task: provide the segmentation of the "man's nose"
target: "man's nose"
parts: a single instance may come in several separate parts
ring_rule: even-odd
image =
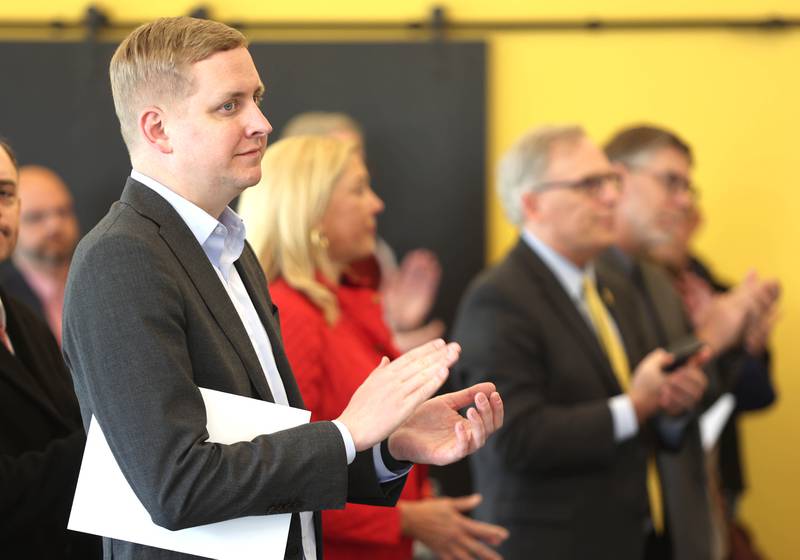
[[[252,112],[251,121],[248,125],[252,128],[248,131],[248,136],[267,136],[272,132],[273,128],[271,124],[258,105],[254,104]]]

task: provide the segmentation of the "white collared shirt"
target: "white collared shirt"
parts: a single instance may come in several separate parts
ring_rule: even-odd
[[[595,281],[595,272],[592,262],[584,270],[578,267],[535,236],[528,230],[523,228],[521,236],[524,241],[556,277],[562,287],[576,306],[592,330],[596,329],[590,318],[590,313],[583,294],[583,279],[586,274]],[[619,443],[634,437],[638,432],[638,422],[631,398],[623,392],[608,399],[608,405],[611,412],[615,441]],[[618,328],[612,316],[608,314],[612,326],[617,332],[617,336],[621,339]]]

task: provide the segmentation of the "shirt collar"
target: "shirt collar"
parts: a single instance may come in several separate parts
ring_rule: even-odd
[[[594,266],[592,262],[582,269],[578,267],[542,241],[527,229],[523,229],[521,236],[523,240],[544,263],[555,276],[563,288],[573,300],[579,301],[583,299],[583,279],[587,274],[594,282],[595,278]]]
[[[55,299],[63,298],[65,284],[27,265],[23,262],[13,262],[14,265],[23,277],[41,299],[49,302]]]
[[[222,274],[227,281],[233,263],[240,257],[243,250],[246,233],[243,221],[230,207],[226,207],[220,217],[216,219],[199,207],[170,189],[156,180],[133,169],[131,173],[131,178],[150,188],[165,199],[174,209],[189,228],[211,262]]]

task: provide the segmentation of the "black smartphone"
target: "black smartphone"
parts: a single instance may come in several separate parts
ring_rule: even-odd
[[[703,342],[694,338],[690,338],[680,341],[679,343],[671,345],[667,348],[667,352],[671,353],[674,357],[674,361],[663,368],[664,373],[672,373],[683,366],[706,345]]]

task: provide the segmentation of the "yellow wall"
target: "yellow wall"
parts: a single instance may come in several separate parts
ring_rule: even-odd
[[[777,33],[706,31],[687,32],[497,33],[486,35],[490,49],[488,164],[492,170],[499,154],[530,126],[546,122],[581,122],[599,142],[604,140],[619,126],[638,120],[670,125],[693,142],[698,160],[696,178],[702,189],[702,205],[708,219],[697,248],[729,279],[739,278],[752,266],[784,281],[783,318],[774,337],[775,377],[781,393],[779,404],[767,413],[753,415],[743,422],[751,487],[743,506],[743,515],[772,559],[800,558],[800,533],[795,526],[800,517],[800,492],[796,478],[800,471],[800,373],[800,267],[799,260],[800,171],[796,130],[800,124],[800,30]],[[551,3],[507,0],[489,2],[449,0],[441,2],[454,19],[539,18],[543,17],[728,16],[797,15],[794,1],[727,0],[679,0],[660,4],[618,0],[575,0]],[[415,19],[424,18],[432,3],[416,0],[377,2],[362,0],[279,2],[240,0],[236,3],[204,1],[219,19]],[[87,1],[4,2],[0,8],[0,20],[81,16]],[[131,20],[184,13],[201,2],[170,0],[141,0],[135,3],[98,2],[117,18]],[[498,259],[515,237],[490,193],[488,260]]]

